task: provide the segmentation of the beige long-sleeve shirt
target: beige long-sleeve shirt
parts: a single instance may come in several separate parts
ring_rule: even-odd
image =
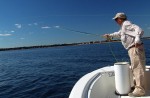
[[[121,26],[120,30],[117,32],[115,32],[111,34],[108,34],[113,37],[119,37],[120,38],[122,43],[126,50],[127,49],[128,50],[131,46],[135,45],[135,43],[141,44],[142,43],[141,38],[144,33],[144,32],[140,27],[136,25],[131,23],[130,21],[126,20],[126,22],[125,20]]]

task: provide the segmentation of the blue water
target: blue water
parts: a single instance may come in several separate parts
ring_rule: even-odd
[[[92,45],[84,45],[76,46],[58,47],[49,48],[33,49],[25,50],[5,51],[1,51],[0,54],[0,98],[68,98],[69,95],[72,88],[79,78],[83,76],[85,74],[92,71],[102,67],[112,65],[115,61],[115,60],[110,51],[109,45],[107,44],[94,44]],[[128,57],[127,52],[120,43],[110,43],[111,47],[115,54],[118,61],[129,61]],[[147,60],[147,64],[149,64],[150,66],[150,49],[149,40],[145,41],[145,47]]]

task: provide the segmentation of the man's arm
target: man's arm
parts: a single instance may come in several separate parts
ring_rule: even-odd
[[[115,32],[110,34],[104,34],[103,36],[104,38],[113,37],[120,38],[120,31],[117,31],[119,32]]]

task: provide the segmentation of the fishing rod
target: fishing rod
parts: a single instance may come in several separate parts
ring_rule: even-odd
[[[55,28],[64,30],[74,32],[82,34],[90,35],[97,36],[102,36],[99,34],[97,34],[85,32],[72,29],[65,27],[55,26]]]
[[[71,29],[66,27],[54,26],[54,28],[55,28],[68,31],[74,32],[82,34],[91,35],[98,36],[102,36],[100,34],[96,34],[82,31]],[[118,41],[116,42],[121,41],[119,39],[113,40],[113,37],[104,37],[107,39],[102,41],[103,42],[115,42]],[[150,39],[150,37],[142,37],[142,39]]]

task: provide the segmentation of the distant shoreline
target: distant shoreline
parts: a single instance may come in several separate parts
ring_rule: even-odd
[[[91,41],[89,42],[82,42],[78,43],[64,44],[57,44],[49,45],[45,45],[31,46],[18,47],[10,48],[0,48],[0,51],[4,51],[15,50],[23,50],[28,49],[41,48],[55,47],[68,46],[72,46],[79,45],[92,44],[101,44],[109,42],[107,41]],[[112,40],[114,41],[110,41],[113,42],[120,42],[120,40]]]
[[[60,44],[46,45],[30,46],[19,47],[9,48],[0,48],[0,51],[4,51],[15,50],[23,50],[28,49],[41,48],[55,47],[69,46],[81,45],[92,44],[102,44],[110,42],[120,42],[120,40],[113,40],[109,41],[105,40],[106,41],[94,41],[86,42],[74,43],[66,44],[68,43]],[[150,37],[144,37],[141,39],[148,39],[149,41]]]

